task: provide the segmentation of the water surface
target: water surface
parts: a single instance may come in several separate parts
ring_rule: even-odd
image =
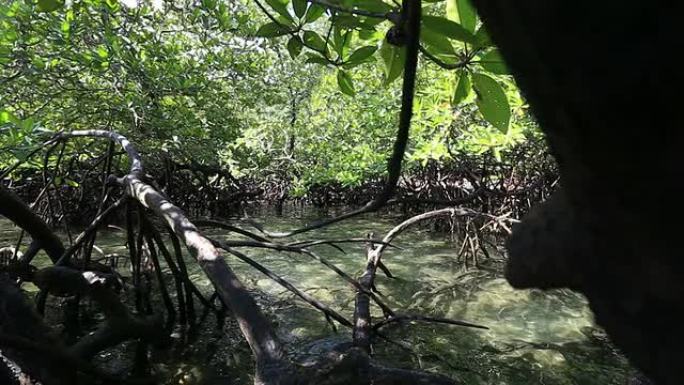
[[[391,342],[379,340],[375,348],[376,358],[392,365],[438,371],[460,380],[465,384],[512,385],[532,384],[623,385],[630,370],[626,361],[607,341],[603,332],[593,324],[592,316],[583,297],[567,290],[514,290],[500,275],[500,263],[490,262],[485,270],[465,269],[456,256],[459,245],[449,242],[446,236],[430,232],[424,228],[413,228],[400,235],[394,242],[403,249],[387,249],[383,261],[397,278],[392,280],[378,273],[376,285],[386,302],[399,313],[418,314],[459,319],[487,326],[489,331],[455,326],[419,323],[387,328],[383,333]],[[169,378],[168,384],[250,384],[252,371],[249,350],[232,322],[218,328],[214,317],[207,317],[196,343],[166,352],[154,352],[155,370]],[[228,262],[247,286],[253,290],[291,352],[299,358],[316,354],[351,337],[342,325],[336,333],[320,313],[295,297],[276,283],[235,258],[228,255]],[[260,249],[243,248],[243,252],[351,320],[353,313],[354,290],[333,272],[307,256]],[[303,235],[295,239],[358,238],[373,230],[379,238],[402,220],[395,216],[366,216]],[[342,244],[345,253],[325,245],[314,247],[316,252],[353,276],[359,275],[365,263],[364,244]],[[285,216],[262,215],[256,218],[272,230],[287,230],[307,222],[298,212]],[[114,230],[101,232],[96,243],[105,253],[126,253],[123,234]],[[16,243],[17,230],[7,220],[0,220],[0,247]],[[210,284],[194,262],[188,260],[191,278],[204,290],[210,292]],[[99,358],[100,363],[115,368],[117,353],[105,352]],[[222,239],[241,239],[212,229],[208,234]],[[375,308],[374,316],[380,317],[381,313]]]

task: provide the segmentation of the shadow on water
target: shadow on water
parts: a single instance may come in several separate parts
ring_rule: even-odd
[[[591,314],[583,297],[567,290],[546,291],[513,289],[500,275],[500,266],[490,264],[488,269],[464,271],[456,259],[456,244],[445,241],[445,237],[415,228],[400,235],[395,242],[401,249],[387,249],[384,262],[398,279],[377,276],[377,287],[391,307],[401,312],[460,319],[488,326],[489,330],[472,329],[455,326],[419,323],[391,326],[382,330],[386,339],[377,340],[375,354],[379,359],[398,366],[428,369],[451,375],[467,384],[523,385],[532,384],[623,385],[631,370],[625,359],[611,347],[602,331],[593,325]],[[155,370],[168,378],[167,384],[250,384],[253,370],[249,349],[229,316],[223,326],[218,325],[215,318],[209,317],[201,327],[195,344],[179,345],[170,351],[154,353]],[[274,282],[232,257],[226,257],[248,288],[253,288],[260,302],[277,325],[278,331],[290,350],[300,358],[319,353],[342,341],[351,339],[347,329],[334,332],[319,313],[294,297]],[[264,250],[244,249],[247,254],[350,319],[353,313],[353,289],[335,274],[306,256]],[[299,237],[305,239],[364,237],[370,230],[382,235],[401,220],[396,217],[366,217],[352,220]],[[365,258],[364,244],[344,244],[345,253],[325,245],[315,247],[316,252],[353,276],[360,274]],[[112,231],[100,233],[96,244],[107,253],[124,251],[123,234]],[[260,220],[273,230],[284,230],[305,222],[301,218],[262,216]],[[16,242],[16,230],[6,221],[0,219],[0,247]],[[191,278],[208,292],[210,285],[195,263],[188,262]],[[123,355],[107,351],[97,360],[113,369],[127,366],[112,359]],[[213,237],[229,239],[220,231],[208,231]],[[124,346],[122,350],[135,348]]]

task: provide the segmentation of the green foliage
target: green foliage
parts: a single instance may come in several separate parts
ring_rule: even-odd
[[[352,65],[357,65],[369,60],[377,50],[377,46],[365,46],[358,49],[352,53],[346,61],[347,64]]]
[[[472,33],[474,32],[477,24],[477,15],[475,10],[470,1],[471,0],[446,0],[446,15],[449,20],[459,24],[468,31]]]
[[[354,86],[353,88],[353,82],[350,75],[345,71],[339,69],[337,76],[337,80],[340,90],[344,93],[350,96],[355,96]]]
[[[47,12],[51,12],[56,10],[60,8],[64,5],[62,1],[58,0],[38,0],[37,4],[40,11]]]
[[[505,75],[509,74],[509,72],[498,50],[499,49],[492,49],[487,52],[480,57],[480,62],[483,68],[488,71],[494,74]]]
[[[285,35],[289,33],[289,29],[278,23],[272,22],[264,25],[260,27],[258,31],[256,32],[256,36],[263,37],[275,37]]]
[[[293,194],[305,194],[310,186],[332,182],[350,186],[384,175],[396,130],[400,100],[406,48],[389,43],[385,36],[393,25],[394,3],[377,0],[332,3],[336,6],[374,14],[378,17],[339,11],[304,1],[271,0],[261,3],[268,15],[253,0],[233,3],[226,0],[176,1],[174,8],[163,2],[160,8],[144,2],[135,9],[113,0],[87,0],[70,2],[50,12],[39,11],[39,4],[20,0],[0,3],[0,163],[0,169],[24,157],[47,136],[59,130],[106,128],[118,131],[134,140],[150,163],[170,159],[180,163],[196,162],[227,167],[233,175],[265,180],[277,178],[291,182]],[[525,105],[500,58],[466,0],[449,0],[425,5],[421,36],[422,54],[419,67],[411,137],[406,158],[406,169],[418,168],[430,162],[448,162],[462,152],[503,156],[515,145],[536,134]],[[75,142],[67,151],[99,154],[104,147]],[[41,159],[35,159],[22,168],[41,168]]]
[[[384,84],[389,85],[403,74],[406,52],[405,48],[392,45],[385,40],[383,40],[380,50],[380,54],[385,64],[385,80]]]
[[[255,11],[247,6],[232,10],[222,1],[204,1],[201,7],[190,8],[190,3],[176,8],[154,8],[145,3],[133,9],[114,1],[89,0],[72,4],[49,13],[38,12],[29,2],[19,1],[0,4],[0,94],[2,117],[0,129],[0,166],[21,157],[21,153],[40,142],[38,127],[46,127],[52,131],[95,128],[112,128],[142,143],[142,152],[172,157],[181,163],[190,158],[204,163],[218,163],[221,152],[238,137],[244,124],[251,124],[244,116],[260,105],[280,100],[280,93],[264,81],[279,60],[274,50],[265,51],[253,37],[261,21],[254,23]]]
[[[457,72],[457,81],[452,102],[451,102],[453,106],[458,106],[466,100],[471,93],[472,86],[469,72],[462,69]]]
[[[325,41],[314,31],[305,31],[303,35],[303,40],[306,45],[311,48],[317,51],[321,52],[325,51],[327,46]]]
[[[292,36],[289,40],[287,44],[287,48],[290,55],[292,59],[296,59],[299,55],[301,52],[303,48],[303,44],[299,36]]]
[[[287,33],[300,37],[304,49],[315,52],[307,54],[306,62],[351,70],[365,63],[372,63],[371,57],[378,55],[384,64],[385,87],[402,76],[405,59],[405,51],[403,47],[391,44],[386,37],[396,28],[401,28],[400,8],[382,0],[366,0],[351,2],[331,2],[313,3],[306,12],[303,23],[301,18],[305,11],[305,4],[298,1],[292,1],[291,7],[300,20],[294,23],[286,0],[267,0],[270,9],[264,11],[272,21],[275,14],[285,18],[281,31],[271,24],[278,21],[267,23],[269,33],[259,36],[276,37]],[[508,75],[508,71],[496,49],[489,49],[492,45],[486,30],[479,25],[476,12],[469,0],[448,0],[444,2],[427,3],[423,10],[420,36],[421,48],[425,58],[446,70],[468,71],[458,75],[458,79],[464,79],[458,83],[452,102],[456,104],[466,101],[468,95],[479,90],[471,88],[476,84],[469,82],[471,72],[487,75],[496,82],[502,81],[497,76]],[[501,130],[507,130],[511,112],[507,114],[502,110],[506,105],[500,90],[489,82],[482,86],[489,96],[478,98],[477,108],[484,108],[482,115],[490,124]],[[353,97],[347,81],[339,81],[338,85],[343,93]],[[287,46],[293,58],[299,55],[297,50],[290,46],[295,43],[290,40]],[[380,50],[374,50],[370,43],[380,44]],[[349,51],[355,52],[350,58],[344,54]],[[314,7],[319,7],[311,17]]]
[[[507,132],[509,126],[511,114],[509,104],[505,93],[499,84],[492,77],[479,73],[472,74],[474,89],[477,95],[476,99],[478,107],[484,118],[497,128],[503,132]]]
[[[425,28],[440,34],[450,39],[471,44],[477,44],[478,41],[474,35],[464,27],[459,24],[442,17],[432,16],[423,16],[422,21]]]

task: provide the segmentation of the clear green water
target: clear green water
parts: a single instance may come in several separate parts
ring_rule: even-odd
[[[376,284],[388,304],[399,312],[461,319],[488,326],[486,330],[423,323],[385,329],[385,335],[395,342],[377,341],[375,356],[380,360],[395,365],[436,371],[450,375],[466,384],[511,385],[534,384],[622,385],[631,371],[625,359],[610,346],[601,330],[593,325],[592,317],[583,297],[569,291],[514,290],[500,275],[500,265],[493,263],[488,270],[465,271],[456,259],[456,245],[445,240],[445,236],[414,228],[400,235],[395,242],[402,250],[388,249],[384,256],[385,263],[398,279],[391,280],[379,274]],[[217,328],[215,319],[210,316],[201,326],[197,342],[154,354],[155,370],[169,379],[168,384],[245,384],[250,382],[252,370],[248,348],[230,321],[221,329]],[[342,329],[336,335],[319,313],[287,292],[283,288],[235,258],[227,256],[229,263],[248,287],[252,288],[290,350],[299,357],[314,353],[338,341],[350,338],[349,331]],[[308,257],[264,250],[244,249],[242,251],[351,319],[353,312],[353,290],[334,273]],[[307,239],[363,237],[370,231],[381,235],[401,221],[399,217],[354,219],[298,238]],[[353,276],[358,275],[364,265],[365,253],[363,245],[344,244],[346,255],[328,246],[316,246],[317,252]],[[96,244],[108,253],[126,253],[121,232],[108,231],[100,234]],[[273,230],[291,229],[307,221],[292,215],[287,217],[263,216],[257,219]],[[17,232],[7,221],[0,219],[0,247],[15,243]],[[189,260],[192,280],[208,291],[210,284],[195,265]],[[100,363],[113,368],[124,365],[111,358],[123,356],[119,352],[105,352],[99,358]],[[210,230],[210,235],[227,239],[240,239]]]

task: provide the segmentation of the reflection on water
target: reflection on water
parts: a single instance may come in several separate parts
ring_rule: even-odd
[[[465,272],[456,260],[456,246],[440,236],[415,228],[400,235],[395,242],[401,249],[387,249],[384,262],[398,279],[389,279],[379,274],[376,283],[386,302],[399,312],[461,319],[488,326],[489,330],[471,329],[449,325],[419,324],[387,327],[383,333],[387,340],[378,340],[375,353],[378,358],[398,366],[416,367],[448,374],[468,384],[488,384],[507,385],[540,384],[623,385],[629,369],[628,364],[607,342],[601,330],[593,326],[591,313],[582,297],[569,291],[514,290],[494,269]],[[218,330],[215,320],[209,316],[200,333],[200,342],[166,352],[156,352],[154,369],[170,378],[169,383],[250,384],[252,371],[249,350],[232,324]],[[274,282],[232,257],[227,257],[230,264],[248,287],[254,288],[261,303],[267,304],[266,312],[275,320],[279,333],[291,351],[299,357],[318,353],[350,338],[348,330],[340,330],[336,335],[320,314],[291,295]],[[244,248],[245,253],[349,318],[353,315],[353,289],[335,274],[307,256]],[[344,222],[297,238],[308,239],[362,237],[370,231],[381,235],[400,222],[399,218],[374,218],[369,216]],[[318,254],[334,263],[352,276],[358,275],[364,265],[364,245],[343,244],[344,253],[324,244],[315,248]],[[99,235],[96,244],[107,253],[125,253],[123,234],[110,231]],[[298,219],[264,216],[259,219],[273,230],[287,230],[304,222]],[[0,219],[0,247],[16,242],[16,230],[6,221]],[[188,262],[191,278],[200,286],[209,290],[209,283],[194,263]],[[239,239],[217,231],[209,231],[212,236],[228,239]],[[106,352],[100,358],[101,362],[111,362]]]

